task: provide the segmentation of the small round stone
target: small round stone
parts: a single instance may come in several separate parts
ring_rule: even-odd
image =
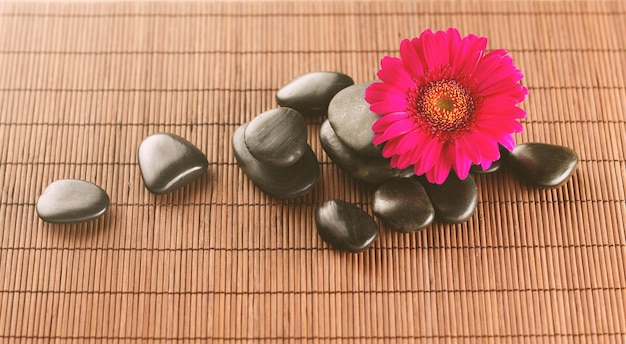
[[[201,151],[188,141],[176,135],[167,133],[157,133],[145,138],[140,145],[138,153],[139,164],[143,180],[146,187],[149,191],[155,194],[163,194],[171,192],[184,186],[196,179],[206,171],[208,167],[208,161],[205,155]]]
[[[561,146],[542,143],[524,143],[517,146],[511,153],[508,160],[514,171],[537,186],[546,188],[555,187],[559,187],[565,183],[577,168],[579,161],[577,154],[569,148]]]
[[[93,220],[104,214],[108,208],[110,202],[110,198],[105,191],[96,185],[86,181],[74,179],[62,179],[51,183],[43,192],[37,202],[36,209],[38,216],[46,222],[64,224],[84,222]]]
[[[370,105],[365,99],[365,89],[374,82],[366,82],[343,88],[331,101],[328,110],[328,119],[333,129],[341,140],[349,147],[358,153],[373,157],[381,157],[382,145],[377,146],[372,143],[374,136],[372,125],[377,121],[380,116],[370,110]]]
[[[354,84],[354,80],[345,74],[334,72],[313,72],[298,76],[278,90],[276,97],[277,103],[282,106],[292,108],[304,115],[322,115],[327,113],[329,104],[331,100],[341,89]]]
[[[407,233],[417,231],[426,227],[431,224],[435,216],[435,211],[424,188],[417,180],[411,178],[393,179],[382,185],[373,193],[372,200],[372,209],[375,215],[381,219],[395,231]]]
[[[299,197],[308,193],[314,188],[318,180],[320,170],[318,161],[314,153],[308,145],[306,151],[300,159],[291,165],[284,167],[279,167],[260,162],[249,152],[244,137],[248,122],[235,130],[232,140],[232,146],[237,163],[240,168],[253,182],[257,187],[269,195],[273,197],[284,199],[289,199]]]
[[[337,136],[327,119],[322,125],[320,131],[320,140],[323,148],[332,161],[356,180],[371,184],[380,184],[397,177],[404,178],[413,176],[414,174],[412,167],[401,170],[390,167],[389,160],[381,157],[375,158],[360,154],[350,148]]]
[[[476,208],[478,201],[478,195],[477,186],[471,174],[465,180],[460,180],[454,172],[450,172],[449,176],[443,184],[440,185],[428,183],[423,177],[421,181],[435,210],[436,218],[444,222],[451,223],[462,223],[468,220],[473,214]]]
[[[359,252],[364,250],[370,246],[376,239],[379,233],[377,224],[371,216],[354,205],[340,200],[330,200],[318,204],[315,214],[316,225],[318,232],[322,239],[335,248],[339,250],[350,252]]]
[[[251,121],[250,121],[244,134],[245,138],[245,142],[249,151],[255,158],[261,162],[276,166],[288,166],[299,160],[303,156],[307,149],[307,129],[305,121],[301,114],[295,110],[286,107],[269,110],[257,116]]]

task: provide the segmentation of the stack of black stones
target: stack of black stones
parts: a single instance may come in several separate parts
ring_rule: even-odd
[[[299,76],[281,88],[275,97],[280,107],[263,113],[236,129],[232,142],[237,164],[257,187],[273,197],[284,199],[299,197],[311,191],[319,178],[319,165],[307,141],[306,123],[303,116],[318,116],[327,114],[328,118],[322,125],[319,133],[322,146],[331,160],[353,178],[375,188],[372,197],[372,212],[394,231],[405,233],[415,232],[427,227],[435,220],[454,224],[466,222],[474,214],[478,199],[477,185],[471,175],[462,181],[452,172],[442,185],[430,184],[423,176],[415,176],[412,168],[401,170],[390,167],[389,160],[381,156],[382,147],[372,144],[374,134],[371,127],[380,116],[370,111],[370,105],[365,100],[365,90],[372,82],[356,84],[348,75],[332,72],[314,72]],[[487,171],[473,165],[471,173],[491,173],[499,170],[507,163],[521,177],[536,186],[545,188],[558,187],[566,182],[578,165],[578,156],[570,148],[542,143],[519,144],[512,153],[501,147],[501,159],[493,163]],[[378,225],[369,214],[356,206],[341,200],[329,200],[318,204],[315,216],[318,234],[329,244],[337,249],[350,252],[359,252],[370,246],[379,235]]]

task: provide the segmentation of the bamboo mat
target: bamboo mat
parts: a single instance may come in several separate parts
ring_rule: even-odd
[[[1,3],[0,12],[0,341],[208,341],[410,341],[417,338],[428,342],[626,342],[626,192],[626,3],[622,1],[562,2],[411,2],[111,3]],[[373,247],[362,254],[344,254],[331,249],[316,235],[314,206],[325,199],[344,199],[371,213],[371,189],[355,182],[328,159],[317,137],[323,118],[309,118],[309,141],[321,163],[321,181],[309,196],[283,202],[263,195],[236,166],[229,141],[236,126],[275,106],[275,90],[301,73],[326,70],[347,73],[358,82],[374,79],[382,55],[397,56],[401,38],[418,36],[425,28],[444,29],[451,26],[490,38],[489,47],[509,49],[531,93],[523,105],[529,114],[517,142],[537,141],[572,147],[582,159],[578,170],[568,183],[559,189],[539,190],[518,181],[510,171],[476,177],[480,198],[476,214],[464,225],[434,224],[419,234],[398,234],[381,224],[381,235]],[[207,154],[210,173],[185,188],[166,196],[153,196],[143,186],[137,162],[137,147],[148,134],[167,131],[185,137]],[[109,211],[94,223],[50,226],[37,218],[34,203],[48,183],[61,178],[79,178],[98,184],[112,197]]]

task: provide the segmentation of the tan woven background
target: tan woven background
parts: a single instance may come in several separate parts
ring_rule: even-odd
[[[405,2],[152,4],[148,3],[72,4],[0,3],[0,341],[25,340],[267,340],[403,340],[495,342],[626,342],[626,195],[626,2]],[[336,198],[350,201],[371,213],[370,189],[358,184],[328,160],[317,138],[322,118],[309,119],[310,142],[321,163],[321,181],[310,195],[288,202],[265,197],[236,167],[229,140],[236,126],[275,106],[276,89],[300,73],[324,70],[346,72],[358,82],[374,79],[381,56],[398,54],[400,38],[417,36],[424,28],[443,29],[452,26],[490,38],[490,48],[507,48],[522,71],[531,96],[522,104],[529,114],[518,142],[540,141],[572,147],[582,159],[578,171],[564,187],[552,190],[534,189],[514,178],[510,170],[478,178],[479,206],[470,221],[462,225],[435,224],[419,234],[400,235],[381,225],[381,237],[370,250],[358,255],[337,253],[317,236],[313,214],[317,202]],[[144,188],[137,163],[137,147],[143,138],[154,132],[171,132],[185,137],[206,153],[210,163],[208,175],[178,192],[157,198]],[[61,178],[81,178],[98,184],[109,193],[112,203],[107,215],[93,223],[75,225],[48,225],[35,214],[35,202],[48,183]]]

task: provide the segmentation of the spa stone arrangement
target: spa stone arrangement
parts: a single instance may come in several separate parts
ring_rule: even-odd
[[[389,160],[381,156],[381,146],[371,143],[375,133],[370,129],[379,116],[371,111],[364,95],[366,89],[372,82],[355,84],[350,76],[335,72],[313,72],[299,76],[278,90],[275,98],[280,107],[266,111],[236,129],[232,138],[232,144],[237,164],[259,189],[271,196],[280,199],[290,199],[300,197],[312,191],[320,176],[320,167],[315,154],[307,141],[307,125],[304,116],[328,116],[321,126],[319,135],[322,147],[330,159],[355,180],[376,187],[372,195],[372,212],[395,232],[409,233],[419,231],[429,226],[435,219],[452,224],[465,222],[473,215],[478,201],[477,185],[472,177],[461,180],[452,172],[442,185],[428,182],[423,176],[415,176],[413,168],[399,169],[390,167]],[[170,193],[188,184],[206,172],[208,165],[207,157],[195,146],[183,138],[169,133],[158,133],[149,136],[142,141],[138,151],[139,166],[146,189],[157,195]],[[578,165],[578,156],[570,148],[542,143],[523,143],[510,152],[501,147],[501,158],[485,170],[478,166],[472,166],[471,173],[494,173],[506,163],[521,177],[536,186],[545,188],[558,187],[566,182]],[[79,223],[96,219],[105,213],[110,203],[108,194],[98,186],[83,180],[61,179],[50,184],[37,201],[36,210],[41,219],[47,222],[61,224]],[[336,249],[351,252],[361,252],[375,242],[379,232],[378,224],[366,211],[341,199],[323,201],[317,206],[315,217],[318,232],[321,238]]]
[[[464,223],[474,214],[478,199],[477,185],[471,175],[461,181],[452,171],[443,184],[430,183],[424,176],[415,176],[413,168],[400,169],[392,168],[389,161],[381,155],[382,145],[373,145],[374,132],[370,129],[380,116],[370,110],[370,105],[365,99],[365,90],[372,82],[355,84],[349,76],[334,72],[312,72],[297,77],[279,89],[275,97],[280,107],[263,113],[236,129],[232,143],[238,165],[257,187],[272,197],[286,199],[302,196],[313,189],[319,177],[319,165],[307,142],[306,122],[303,116],[328,116],[321,126],[319,135],[322,146],[328,157],[355,180],[375,187],[372,197],[372,212],[395,232],[409,233],[419,231],[429,226],[435,220],[453,224]],[[507,163],[517,175],[536,187],[549,188],[562,186],[576,169],[579,160],[575,152],[566,147],[542,143],[518,144],[512,152],[500,147],[501,158],[484,171],[478,164],[470,169],[471,173],[494,173]],[[379,232],[378,224],[367,212],[343,200],[334,199],[321,202],[316,206],[315,219],[319,236],[336,249],[351,252],[361,252],[375,242]]]
[[[390,167],[389,160],[381,156],[382,145],[374,145],[372,126],[379,116],[371,111],[364,95],[366,89],[372,82],[355,84],[350,76],[335,72],[312,72],[297,77],[282,87],[275,96],[280,107],[266,111],[236,129],[232,138],[232,145],[238,166],[260,190],[277,199],[291,199],[300,197],[312,191],[320,176],[320,167],[315,154],[307,141],[307,124],[304,116],[328,116],[321,126],[319,135],[322,147],[330,159],[355,180],[376,188],[372,195],[372,212],[395,232],[409,233],[419,231],[429,226],[435,219],[452,224],[465,222],[473,215],[478,201],[477,185],[471,175],[462,181],[452,172],[442,185],[428,182],[423,176],[415,176],[413,168],[398,169]],[[188,184],[206,172],[208,165],[207,157],[196,147],[184,138],[168,133],[156,133],[145,138],[139,147],[138,156],[140,170],[146,189],[157,195],[170,193]],[[578,156],[570,148],[542,143],[525,143],[518,145],[512,152],[500,147],[502,157],[485,170],[478,166],[472,166],[471,173],[494,173],[506,163],[521,177],[536,186],[545,188],[558,187],[566,182],[578,165]],[[50,184],[37,201],[36,210],[41,219],[49,223],[67,224],[91,221],[103,215],[109,207],[110,199],[106,192],[98,186],[83,180],[61,179]],[[374,243],[379,233],[378,223],[365,211],[341,199],[323,201],[316,207],[315,218],[318,232],[321,238],[336,249],[351,252],[361,252]]]

